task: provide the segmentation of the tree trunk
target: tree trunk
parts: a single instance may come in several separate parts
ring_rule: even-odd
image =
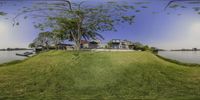
[[[75,49],[76,50],[78,50],[76,51],[80,50],[80,41],[76,41],[75,44],[76,42]]]
[[[46,49],[49,50],[49,46],[47,42],[45,42],[46,46]]]

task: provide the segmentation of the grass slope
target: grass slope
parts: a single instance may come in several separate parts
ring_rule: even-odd
[[[43,53],[17,64],[11,64],[0,67],[0,100],[46,100],[60,100],[75,99],[73,100],[82,99],[121,99],[181,99],[200,99],[200,67],[191,67],[183,66],[167,62],[157,57],[150,53],[146,52],[81,52],[51,51],[49,52]]]

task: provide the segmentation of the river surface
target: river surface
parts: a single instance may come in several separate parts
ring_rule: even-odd
[[[168,58],[174,60],[175,60],[186,63],[193,63],[200,64],[200,51],[159,51],[158,54],[159,55],[163,57]]]
[[[16,51],[0,51],[0,64],[12,61],[17,60],[22,60],[27,58],[28,57],[18,56],[15,54],[17,53],[23,54],[25,52],[32,52],[32,50],[20,50]]]

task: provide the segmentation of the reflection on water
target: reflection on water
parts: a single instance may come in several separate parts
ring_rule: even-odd
[[[18,51],[0,51],[0,64],[3,63],[4,63],[16,60],[22,60],[28,57],[18,56],[16,56],[16,53],[20,53],[29,52],[32,50],[20,50]]]
[[[164,57],[167,58],[183,62],[188,63],[195,63],[200,64],[200,51],[159,51],[158,53],[159,55]]]

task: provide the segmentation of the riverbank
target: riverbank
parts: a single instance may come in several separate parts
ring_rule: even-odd
[[[165,61],[148,52],[102,52],[92,52],[84,51],[86,52],[62,51],[51,51],[49,52],[45,52],[30,58],[22,62],[13,64],[5,65],[0,67],[0,99],[6,100],[8,99],[14,100],[18,99],[23,100],[32,99],[36,100],[41,99],[55,100],[66,99],[126,99],[200,99],[200,67],[190,67],[176,64]]]

